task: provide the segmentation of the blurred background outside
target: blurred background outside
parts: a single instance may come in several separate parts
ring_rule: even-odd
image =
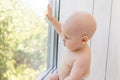
[[[47,0],[0,0],[0,80],[35,80],[39,74],[47,69],[47,50],[48,32],[48,28],[45,15],[46,12]]]

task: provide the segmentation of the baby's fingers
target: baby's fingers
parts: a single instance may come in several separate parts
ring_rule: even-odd
[[[47,7],[48,10],[48,14],[52,14],[52,9],[49,3],[48,5],[48,9]]]
[[[48,8],[47,13],[46,15],[49,20],[52,20],[53,18],[52,9],[50,5],[51,4],[48,4]]]

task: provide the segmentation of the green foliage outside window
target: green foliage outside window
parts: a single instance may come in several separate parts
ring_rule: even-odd
[[[47,47],[47,26],[44,16],[38,17],[34,12],[30,9],[25,8],[21,1],[22,0],[0,0],[0,80],[35,80],[36,78],[40,73],[41,72],[46,69],[46,65]],[[43,14],[45,13],[43,12],[42,12]],[[42,19],[40,18],[42,17]]]

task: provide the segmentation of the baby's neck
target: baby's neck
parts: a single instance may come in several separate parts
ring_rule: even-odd
[[[88,44],[85,45],[80,48],[73,51],[71,52],[77,52],[75,53],[84,51],[88,48]]]

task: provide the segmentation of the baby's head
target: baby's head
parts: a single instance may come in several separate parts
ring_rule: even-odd
[[[66,21],[62,26],[62,32],[64,45],[68,48],[73,51],[75,50],[79,50],[80,49],[86,45],[88,40],[92,37],[96,29],[96,22],[94,18],[89,13],[85,12],[77,12],[75,13],[66,20]]]

